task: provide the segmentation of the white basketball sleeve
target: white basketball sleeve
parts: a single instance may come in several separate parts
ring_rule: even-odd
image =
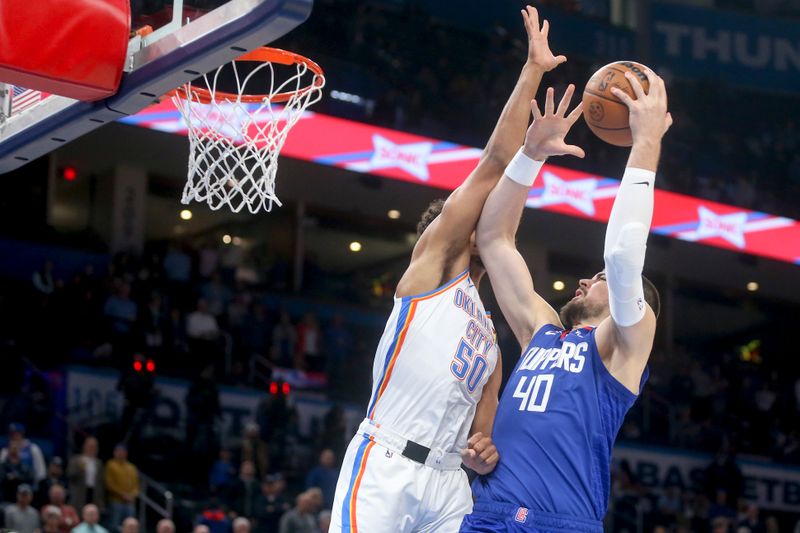
[[[608,285],[610,311],[612,318],[617,325],[625,327],[634,325],[644,317],[646,307],[642,278],[647,238],[650,228],[653,213],[655,173],[647,170],[628,167],[624,174],[610,216],[606,234],[604,252],[606,277]]]

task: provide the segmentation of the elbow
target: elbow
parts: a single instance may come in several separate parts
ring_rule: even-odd
[[[489,146],[487,146],[482,155],[480,160],[480,164],[491,169],[496,173],[503,173],[513,157],[516,151],[508,153],[508,151]]]

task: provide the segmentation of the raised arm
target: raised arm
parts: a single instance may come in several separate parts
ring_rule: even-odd
[[[576,146],[567,145],[564,140],[568,131],[581,115],[582,105],[577,106],[570,114],[566,115],[575,86],[569,85],[557,109],[554,109],[554,94],[552,88],[548,89],[544,116],[540,111],[536,102],[531,102],[534,121],[527,132],[524,146],[505,171],[505,176],[497,185],[487,199],[478,225],[477,242],[482,261],[490,278],[493,290],[502,311],[521,347],[525,347],[534,333],[544,324],[561,324],[557,313],[535,292],[532,277],[527,265],[516,247],[515,237],[529,190],[543,162],[548,156],[569,154],[584,158],[584,151]]]
[[[443,277],[449,278],[468,267],[470,253],[469,242],[481,212],[484,202],[522,141],[527,127],[529,103],[536,93],[543,74],[566,60],[564,56],[553,56],[548,44],[549,23],[545,20],[540,29],[537,9],[528,6],[522,13],[529,44],[528,57],[515,87],[501,114],[477,166],[467,178],[447,199],[441,213],[424,232],[414,249],[410,266],[398,285],[398,296],[414,294],[432,289],[439,285]]]
[[[663,80],[647,68],[645,72],[650,82],[649,94],[645,93],[637,78],[626,73],[636,96],[635,100],[619,89],[611,89],[629,108],[633,144],[627,165],[609,219],[604,248],[605,270],[609,296],[610,316],[598,326],[596,337],[601,356],[612,374],[631,391],[638,394],[641,377],[649,357],[655,335],[656,317],[653,309],[646,303],[642,275],[647,241],[653,212],[655,175],[659,158],[662,138],[672,123],[671,115],[667,111],[667,96]]]

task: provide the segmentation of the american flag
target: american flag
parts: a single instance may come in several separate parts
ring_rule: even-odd
[[[11,107],[11,115],[17,114],[27,108],[39,102],[42,98],[42,92],[17,86],[13,86],[12,90]]]

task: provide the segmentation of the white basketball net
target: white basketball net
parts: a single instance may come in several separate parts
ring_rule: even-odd
[[[275,193],[275,181],[279,154],[289,131],[301,117],[307,107],[320,100],[325,78],[312,72],[304,62],[294,65],[295,73],[283,82],[276,82],[275,69],[271,62],[261,63],[242,79],[235,60],[232,64],[238,95],[235,99],[220,96],[216,86],[223,66],[203,77],[212,101],[207,104],[201,102],[189,83],[183,87],[184,96],[173,96],[173,101],[181,113],[187,126],[190,145],[188,180],[183,191],[181,202],[186,205],[192,201],[206,202],[213,211],[226,205],[236,213],[246,206],[251,213],[271,210],[273,204],[282,205]],[[253,75],[268,68],[269,80],[268,92],[260,88],[247,87]],[[294,91],[290,99],[282,104],[272,104],[270,98],[275,94]],[[241,102],[242,94],[266,94],[260,103]],[[281,65],[283,71],[294,67]]]

